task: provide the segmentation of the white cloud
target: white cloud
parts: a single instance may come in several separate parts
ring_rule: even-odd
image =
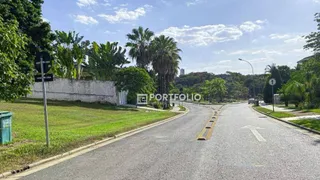
[[[219,55],[225,53],[225,50],[220,50],[218,51],[214,51],[213,53],[217,55]]]
[[[162,31],[160,34],[166,35],[175,38],[179,43],[200,46],[204,46],[215,43],[231,41],[239,39],[243,34],[241,30],[235,26],[229,26],[221,24],[217,24],[219,25],[215,25],[195,26],[196,27],[185,26],[180,28],[178,27],[170,27]]]
[[[106,6],[111,6],[111,2],[110,4],[109,0],[104,0],[104,3],[101,5]]]
[[[126,3],[124,4],[120,4],[121,7],[125,7],[129,5],[130,4]]]
[[[167,6],[172,6],[172,3],[169,1],[165,0],[161,0],[161,4],[162,3]]]
[[[291,37],[291,35],[287,34],[271,34],[268,36],[272,39],[287,39]]]
[[[221,60],[216,64],[223,64],[230,63],[232,61],[230,60]]]
[[[292,37],[284,41],[286,43],[294,43],[305,42],[305,40],[302,36],[296,35],[298,36]]]
[[[254,39],[250,42],[253,43],[255,43],[253,44],[258,43],[258,39]]]
[[[196,5],[207,1],[205,0],[190,0],[192,1],[187,1],[186,4],[188,7],[191,6]]]
[[[106,20],[110,23],[119,23],[125,21],[131,21],[136,20],[140,17],[145,16],[146,12],[152,8],[152,6],[150,5],[145,5],[142,7],[140,7],[134,10],[130,11],[126,8],[121,8],[116,11],[115,10],[115,15],[103,14],[99,14],[98,16],[105,19]]]
[[[77,3],[78,6],[80,7],[84,7],[97,4],[97,1],[95,0],[78,0]]]
[[[241,55],[246,54],[249,52],[246,50],[240,50],[236,51],[229,53],[229,55]]]
[[[240,50],[229,53],[229,55],[245,55],[243,54],[250,55],[257,55],[261,54],[276,55],[280,55],[284,54],[283,52],[274,50],[261,49],[259,50]]]
[[[111,31],[107,30],[103,33],[110,34],[115,34],[121,31],[119,30],[115,31]]]
[[[255,22],[258,24],[264,24],[268,22],[267,20],[256,20]]]
[[[313,2],[318,3],[320,3],[320,0],[313,0]]]
[[[240,29],[246,32],[252,32],[256,30],[262,29],[262,26],[258,24],[264,23],[263,21],[259,20],[257,20],[257,23],[255,23],[251,21],[247,21],[240,25]]]
[[[256,63],[269,62],[270,62],[274,59],[264,58],[257,58],[253,59],[250,59],[248,60],[249,62],[254,64]]]
[[[98,24],[99,22],[95,19],[93,17],[82,15],[76,15],[75,17],[75,21],[80,23],[88,25],[93,24]]]
[[[268,36],[272,39],[277,40],[284,40],[285,43],[296,43],[305,42],[305,39],[301,36],[303,35],[291,34],[271,34]]]
[[[43,21],[49,23],[50,22],[47,18],[41,17]]]

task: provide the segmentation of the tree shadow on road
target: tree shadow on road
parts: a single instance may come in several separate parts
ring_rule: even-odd
[[[320,145],[320,139],[316,140],[312,143],[314,146]]]

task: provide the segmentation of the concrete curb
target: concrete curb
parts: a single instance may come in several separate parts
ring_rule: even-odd
[[[60,159],[71,155],[79,152],[84,151],[112,140],[116,140],[118,138],[125,136],[124,138],[128,137],[137,133],[139,133],[154,127],[167,123],[184,116],[189,113],[189,110],[186,106],[186,111],[177,115],[157,122],[140,127],[123,133],[118,134],[113,137],[110,137],[97,142],[86,145],[72,150],[52,157],[35,162],[24,167],[19,170],[14,170],[6,172],[0,174],[0,179],[5,178],[9,176],[18,174],[32,168]]]
[[[320,132],[316,130],[311,129],[297,124],[287,121],[281,119],[270,115],[270,114],[258,111],[256,108],[252,107],[251,107],[252,109],[261,114],[263,114],[276,120],[286,123],[299,128],[306,130],[313,133],[318,134],[320,135]]]

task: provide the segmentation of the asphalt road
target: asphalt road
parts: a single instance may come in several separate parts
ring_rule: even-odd
[[[166,179],[171,180],[213,180],[228,179],[245,180],[257,179],[298,180],[320,180],[320,140],[318,136],[312,136],[289,126],[263,116],[255,112],[246,104],[232,104],[224,107],[215,127],[211,139],[204,141],[198,141],[197,136],[204,127],[207,121],[212,115],[212,108],[218,109],[220,106],[208,107],[197,105],[188,105],[190,113],[176,120],[140,133],[79,156],[35,173],[23,178],[32,180],[39,179],[57,179],[61,180],[78,179],[131,180],[161,180]]]

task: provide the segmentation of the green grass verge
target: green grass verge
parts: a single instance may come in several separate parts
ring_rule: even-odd
[[[285,118],[290,117],[294,117],[296,116],[292,114],[287,112],[273,112],[273,111],[266,108],[265,108],[258,106],[258,107],[256,106],[254,107],[257,111],[268,114],[271,116],[278,118]]]
[[[186,108],[185,107],[180,105],[179,107],[179,111],[186,111]]]
[[[320,120],[317,120],[307,119],[305,120],[293,120],[289,122],[291,122],[305,127],[319,131],[320,131]]]
[[[107,137],[113,136],[116,134],[130,130],[171,117],[177,114],[172,112],[164,111],[164,112],[140,110],[130,108],[113,106],[102,104],[95,104],[75,102],[48,101],[49,128],[51,144],[50,148],[45,147],[45,135],[43,109],[42,101],[30,99],[25,99],[10,103],[0,102],[0,110],[13,112],[13,142],[6,145],[0,145],[0,173],[10,170],[20,168],[35,161],[55,155]]]
[[[312,112],[318,114],[320,114],[320,109],[309,109],[307,110],[302,111],[305,112]]]

